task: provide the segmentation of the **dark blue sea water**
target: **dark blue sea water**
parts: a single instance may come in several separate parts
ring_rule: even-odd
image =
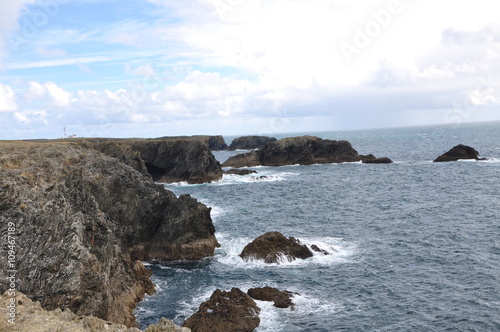
[[[211,207],[217,237],[221,245],[214,257],[197,262],[150,264],[158,293],[146,298],[135,312],[143,328],[164,316],[181,325],[216,288],[227,290],[237,286],[245,291],[252,287],[269,286],[298,293],[295,309],[277,309],[267,302],[256,301],[262,309],[260,331],[500,331],[500,123],[482,123],[457,126],[440,126],[320,133],[308,133],[325,138],[349,140],[359,153],[391,157],[395,164],[366,165],[359,163],[253,168],[268,179],[260,180],[253,176],[225,176],[221,182],[202,185],[167,185],[176,194],[187,193]],[[279,231],[288,236],[294,236],[306,244],[315,244],[334,253],[328,256],[316,255],[310,259],[277,265],[268,265],[259,262],[245,263],[237,256],[246,244],[267,231]],[[475,147],[487,161],[462,161],[446,163],[431,163],[433,159],[460,143]],[[217,151],[216,156],[221,162],[234,153]]]

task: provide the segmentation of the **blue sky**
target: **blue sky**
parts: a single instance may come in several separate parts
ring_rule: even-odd
[[[88,137],[152,137],[170,135],[215,134],[232,135],[334,130],[500,120],[500,22],[493,1],[479,0],[472,2],[413,0],[308,0],[141,0],[127,1],[103,0],[9,0],[0,4],[0,139],[39,138],[61,138],[64,126],[68,133]]]

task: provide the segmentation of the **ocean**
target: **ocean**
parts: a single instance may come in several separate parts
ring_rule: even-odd
[[[348,140],[359,153],[391,158],[395,164],[368,164],[354,163],[272,167],[253,167],[259,174],[241,176],[227,175],[219,182],[200,185],[170,184],[165,186],[177,195],[187,193],[212,208],[211,214],[220,246],[213,257],[196,262],[145,263],[153,272],[152,279],[158,291],[141,302],[135,312],[142,329],[164,316],[180,325],[218,288],[229,291],[234,286],[246,291],[250,288],[268,286],[296,293],[294,309],[277,309],[270,302],[256,301],[261,308],[259,331],[500,331],[500,122],[487,123],[276,135],[277,138],[307,134],[329,139]],[[246,244],[267,231],[279,231],[288,237],[292,236],[309,245],[314,244],[332,253],[327,256],[317,253],[310,259],[270,265],[259,262],[244,262],[238,255]],[[471,145],[489,160],[432,163],[433,159],[459,144]],[[221,162],[237,152],[220,151],[213,154]]]

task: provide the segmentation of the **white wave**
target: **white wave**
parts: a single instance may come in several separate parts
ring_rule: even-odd
[[[245,246],[254,239],[248,238],[228,238],[222,234],[218,234],[218,239],[221,247],[216,249],[216,258],[218,262],[241,269],[257,269],[282,268],[294,268],[312,264],[315,265],[329,265],[339,263],[347,263],[354,254],[356,250],[355,245],[348,244],[341,239],[331,237],[309,238],[300,238],[299,241],[309,247],[313,253],[313,257],[305,259],[298,259],[290,261],[286,257],[281,258],[279,263],[268,264],[261,260],[254,260],[244,261],[239,255]],[[311,249],[312,244],[317,246],[317,247],[326,251],[327,255],[321,252],[317,252]]]
[[[160,183],[158,184],[163,184],[165,188],[171,187],[184,186],[198,186],[201,184],[190,184],[186,181],[179,181],[181,182],[164,183]]]
[[[480,160],[477,162],[486,163],[500,163],[500,158],[488,158],[485,160]]]
[[[151,280],[153,283],[155,287],[156,293],[160,293],[168,288],[168,285],[167,280],[163,279],[165,278],[158,277],[153,274],[151,278]]]
[[[298,175],[301,173],[285,172],[260,172],[256,174],[241,175],[229,174],[224,174],[222,180],[212,183],[215,185],[229,185],[249,183],[267,182],[284,181],[289,177]]]

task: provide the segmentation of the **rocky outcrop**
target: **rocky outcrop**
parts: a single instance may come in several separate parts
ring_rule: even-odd
[[[434,160],[434,162],[441,162],[456,161],[462,159],[467,159],[484,160],[484,158],[479,158],[479,153],[472,147],[460,144],[454,147]]]
[[[260,319],[258,316],[260,309],[252,298],[237,288],[233,288],[230,292],[223,291],[218,289],[212,294],[209,300],[201,304],[198,311],[187,319],[183,326],[189,328],[194,332],[249,332],[257,328],[260,323]]]
[[[268,232],[253,240],[252,242],[245,246],[240,255],[244,261],[257,260],[262,260],[266,263],[276,263],[278,264],[285,260],[289,262],[297,259],[305,259],[313,256],[313,253],[309,250],[307,246],[301,244],[300,241],[292,237],[287,238],[282,234],[278,232]]]
[[[258,173],[256,171],[247,169],[230,169],[226,171],[225,170],[225,174],[241,175],[241,176],[245,175],[254,174]]]
[[[262,149],[265,145],[271,142],[276,141],[276,138],[272,137],[262,136],[243,136],[234,139],[229,146],[229,150],[235,150],[239,149],[244,150]]]
[[[83,332],[100,332],[104,331],[117,332],[142,332],[140,329],[126,326],[121,324],[117,324],[91,316],[80,316],[76,315],[69,310],[56,309],[51,311],[44,310],[39,302],[34,302],[22,293],[18,292],[12,297],[6,292],[0,298],[0,307],[7,308],[10,304],[15,312],[15,316],[9,316],[3,309],[0,321],[0,331],[23,332],[37,332],[60,331]],[[159,323],[151,325],[143,332],[190,332],[189,328],[182,328],[176,325],[171,321],[164,318],[161,318]],[[12,323],[8,320],[13,318]]]
[[[166,140],[122,140],[92,144],[94,148],[110,156],[117,158],[121,161],[134,168],[143,174],[147,173],[150,174],[154,181],[167,183],[184,181],[195,184],[216,181],[221,179],[223,172],[219,162],[215,158],[204,141],[200,139],[185,139],[178,138]]]
[[[139,260],[157,259],[162,260],[197,259],[213,255],[217,242],[214,235],[215,230],[210,217],[210,209],[188,196],[177,197],[124,163],[93,150],[70,145],[17,143],[19,144],[2,144],[0,151],[0,224],[5,225],[12,222],[16,241],[14,266],[17,271],[17,290],[24,292],[31,298],[38,301],[47,309],[66,308],[79,315],[91,315],[117,323],[133,326],[136,320],[131,311],[146,293],[152,294],[155,288],[149,278],[150,273]],[[9,288],[6,269],[0,269],[0,289],[2,293]],[[8,266],[7,255],[0,255],[0,266]],[[6,248],[7,236],[1,236],[0,243],[1,248]]]
[[[223,137],[224,136],[218,135],[214,136],[200,135],[197,135],[193,136],[174,136],[170,137],[166,136],[166,137],[155,138],[154,140],[179,140],[177,139],[186,140],[200,140],[206,143],[208,146],[210,150],[218,151],[219,150],[227,150],[228,146],[225,141]]]
[[[358,154],[356,150],[352,148],[351,144],[347,141],[325,140],[317,137],[309,136],[301,136],[297,137],[285,138],[280,140],[268,143],[262,150],[249,152],[231,157],[222,165],[226,167],[239,167],[248,166],[248,167],[261,165],[266,166],[278,166],[298,164],[305,165],[314,164],[352,162],[361,161],[364,156]]]
[[[251,297],[256,300],[266,301],[270,301],[274,302],[274,306],[278,308],[287,308],[294,305],[292,300],[293,296],[293,293],[288,291],[282,291],[278,289],[266,286],[261,288],[252,288],[247,291],[247,294]]]

